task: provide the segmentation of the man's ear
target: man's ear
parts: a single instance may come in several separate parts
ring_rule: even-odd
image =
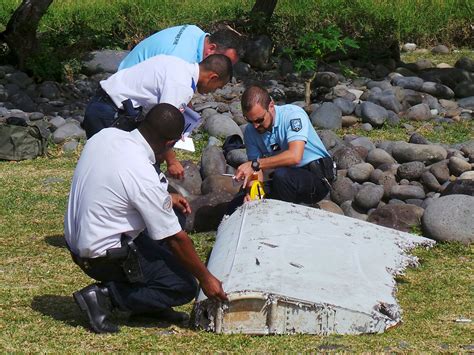
[[[216,72],[210,71],[208,75],[209,82],[210,81],[220,80],[220,78],[218,74]]]
[[[207,47],[208,47],[208,55],[215,54],[217,49],[217,45],[214,43],[212,43],[210,42]]]

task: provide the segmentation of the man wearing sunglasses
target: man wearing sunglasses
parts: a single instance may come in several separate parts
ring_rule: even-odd
[[[118,327],[109,320],[110,311],[115,308],[135,314],[151,316],[170,321],[184,321],[188,315],[173,311],[172,307],[187,303],[195,297],[197,289],[196,278],[205,294],[211,299],[227,300],[220,281],[209,272],[198,256],[189,237],[183,230],[173,209],[177,209],[186,214],[190,212],[189,203],[181,196],[167,193],[167,178],[161,172],[158,176],[154,167],[157,157],[170,149],[181,136],[184,128],[184,119],[179,110],[170,104],[162,103],[153,107],[136,130],[129,132],[113,128],[106,128],[92,137],[86,144],[74,173],[64,222],[65,238],[73,260],[88,276],[100,282],[92,284],[74,293],[74,299],[80,308],[87,316],[92,330],[97,333],[118,332]]]
[[[308,116],[303,109],[294,105],[276,106],[266,90],[259,86],[250,86],[243,94],[241,101],[243,114],[248,122],[244,136],[249,161],[240,165],[236,171],[235,178],[244,182],[243,186],[249,188],[253,182],[253,178],[257,175],[260,181],[263,177],[262,171],[273,170],[270,181],[265,182],[265,192],[267,197],[295,203],[313,204],[324,198],[329,191],[329,183],[334,178],[333,163],[327,151],[312,125]],[[244,200],[250,198],[245,194]]]

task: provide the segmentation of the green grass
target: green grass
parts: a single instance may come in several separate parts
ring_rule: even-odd
[[[430,250],[420,249],[415,252],[422,262],[420,268],[408,270],[405,276],[399,277],[398,298],[404,312],[403,324],[383,334],[356,336],[268,336],[262,337],[241,335],[223,336],[155,322],[133,321],[118,315],[122,330],[118,335],[94,335],[86,329],[86,321],[72,300],[71,293],[91,282],[71,260],[64,245],[62,224],[70,182],[78,154],[65,156],[54,146],[49,157],[20,162],[0,162],[0,248],[1,252],[0,265],[0,348],[4,351],[53,352],[130,351],[177,352],[269,352],[370,351],[393,351],[397,352],[442,351],[457,352],[465,350],[464,346],[472,344],[472,324],[454,322],[459,318],[473,318],[472,301],[473,248],[454,244],[441,244]],[[212,247],[214,233],[192,234],[199,254],[204,258]],[[191,305],[185,305],[182,310],[191,311]]]

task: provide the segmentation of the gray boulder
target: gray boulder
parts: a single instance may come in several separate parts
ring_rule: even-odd
[[[474,211],[474,197],[465,195],[450,195],[441,197],[431,203],[426,209],[422,219],[422,224],[424,235],[438,241],[457,241],[466,244],[471,244],[474,240],[474,218],[472,218],[472,211]]]
[[[236,183],[236,182],[233,178],[229,176],[215,175],[211,175],[203,180],[201,187],[201,191],[203,195],[211,193],[216,194],[229,193],[234,195],[238,193],[240,189],[241,184]]]
[[[375,224],[399,230],[405,232],[411,232],[414,227],[420,226],[422,217],[424,213],[424,209],[415,205],[406,204],[402,203],[391,203],[377,209],[369,215],[368,222],[375,223]]]
[[[347,169],[354,165],[364,162],[354,147],[344,147],[339,149],[333,153],[333,159],[336,163],[338,169]]]
[[[474,180],[470,179],[459,179],[448,184],[444,190],[441,195],[444,196],[456,194],[459,195],[465,195],[474,196]]]
[[[464,98],[474,96],[474,82],[466,81],[463,82],[458,84],[454,89],[455,96],[460,98]]]
[[[187,160],[181,162],[184,169],[184,179],[180,180],[170,177],[168,173],[166,173],[168,178],[169,186],[179,193],[186,197],[193,195],[197,195],[201,194],[201,188],[202,180],[198,166],[191,161]]]
[[[210,175],[219,174],[224,174],[226,170],[226,161],[223,153],[221,148],[217,146],[212,145],[205,148],[202,154],[201,161],[201,175],[204,179]]]
[[[60,96],[60,91],[57,83],[56,83],[52,81],[46,81],[39,85],[38,89],[40,96],[46,98],[50,100],[54,100],[59,98]]]
[[[442,184],[449,180],[450,176],[450,174],[448,166],[448,160],[444,160],[433,164],[429,167],[429,171],[436,177],[438,181]]]
[[[449,48],[446,46],[441,44],[432,48],[431,52],[434,54],[449,54],[450,52]]]
[[[354,190],[352,181],[348,178],[344,177],[338,177],[332,184],[332,188],[330,192],[331,199],[337,204],[340,205],[345,201],[352,201],[355,195],[355,190]]]
[[[334,131],[330,130],[318,130],[318,135],[326,149],[331,152],[337,150],[339,147],[344,145],[343,141],[337,135]]]
[[[429,144],[429,141],[419,133],[415,132],[416,133],[411,134],[410,139],[409,137],[408,143],[419,144]]]
[[[413,199],[424,199],[425,197],[425,193],[422,187],[410,185],[397,185],[392,187],[390,194],[390,198],[394,198],[402,200]]]
[[[369,152],[366,158],[366,161],[371,164],[376,168],[383,164],[389,164],[396,163],[395,159],[388,153],[386,151],[379,148],[375,148]]]
[[[397,175],[402,179],[413,180],[418,180],[424,172],[425,166],[422,162],[417,161],[413,161],[413,162],[404,163],[399,166],[397,171]]]
[[[205,123],[204,128],[210,135],[218,137],[222,137],[224,138],[234,134],[236,134],[243,137],[242,133],[239,127],[228,115],[222,114],[216,114],[206,119]]]
[[[408,162],[413,161],[420,161],[426,163],[439,161],[444,159],[447,157],[447,153],[446,149],[439,145],[434,145],[430,144],[426,145],[413,144],[404,142],[397,142],[392,145],[392,154],[395,159],[400,163]]]
[[[428,93],[438,98],[449,99],[453,98],[454,96],[454,91],[450,88],[448,86],[433,82],[424,82],[422,86],[421,91]]]
[[[392,81],[393,84],[397,86],[401,87],[405,89],[409,89],[413,90],[418,91],[420,90],[424,82],[421,78],[414,76],[410,77],[406,77],[401,76],[397,77],[394,77]]]
[[[360,183],[363,182],[368,181],[374,169],[374,168],[371,164],[367,163],[362,163],[351,166],[348,170],[348,177],[352,179],[352,180]]]
[[[467,171],[471,170],[471,164],[465,160],[458,157],[454,157],[449,158],[449,161],[448,166],[450,171],[453,175],[458,176]]]
[[[358,219],[363,221],[367,221],[368,215],[364,213],[362,213],[355,209],[352,203],[352,201],[345,201],[340,206],[343,211],[345,216]]]
[[[383,187],[384,191],[384,198],[388,199],[391,195],[391,191],[394,186],[397,186],[397,183],[395,175],[394,175],[390,172],[383,172],[379,178],[378,179],[377,184],[381,185]]]
[[[226,158],[228,164],[233,167],[236,168],[242,164],[248,161],[247,152],[246,154],[246,149],[235,149],[228,152]]]
[[[188,199],[191,207],[191,214],[186,217],[186,231],[190,231],[203,232],[216,230],[224,215],[228,204],[232,199],[234,195],[230,193],[225,192],[220,194],[211,193],[211,194],[195,196]]]
[[[363,186],[357,193],[354,199],[354,202],[361,210],[368,211],[369,209],[377,207],[384,195],[384,190],[382,186],[376,185],[370,183]]]
[[[120,51],[114,50],[105,49],[105,50],[94,51],[87,54],[85,59],[83,62],[83,70],[87,75],[91,75],[99,73],[115,73],[117,70],[120,63],[127,55],[130,51],[118,50]]]
[[[29,77],[26,73],[19,71],[15,72],[7,75],[6,77],[8,82],[14,84],[18,85],[18,87],[22,89],[26,89],[27,87],[33,83],[33,79]]]
[[[354,111],[356,104],[353,102],[343,98],[337,97],[339,98],[334,99],[333,102],[341,111],[343,116],[351,115]]]
[[[467,109],[474,110],[474,96],[469,96],[471,97],[468,97],[458,100],[457,103],[460,107]]]
[[[79,125],[72,122],[68,122],[56,129],[52,135],[53,142],[57,144],[63,143],[65,141],[69,139],[78,139],[86,137],[85,132]]]
[[[425,121],[431,119],[432,115],[429,106],[423,103],[411,107],[406,113],[406,117],[410,120],[417,121]]]
[[[370,102],[365,102],[360,105],[361,109],[361,115],[363,123],[369,123],[376,127],[382,126],[386,120],[388,116],[387,110],[385,108]]]
[[[313,81],[313,86],[318,87],[322,86],[324,87],[331,88],[337,85],[339,81],[338,77],[335,73],[331,72],[318,72],[315,77]]]
[[[425,171],[421,176],[421,181],[428,190],[436,192],[441,192],[442,188],[439,182],[435,176],[430,172],[429,171]]]
[[[312,124],[317,127],[325,129],[338,129],[342,127],[342,113],[340,108],[334,104],[329,102],[324,102],[321,107],[315,110],[310,116]]]
[[[365,137],[358,137],[350,141],[350,145],[354,146],[355,147],[361,146],[367,149],[368,153],[369,152],[374,149],[375,149],[375,146],[369,138]]]
[[[468,57],[464,56],[465,57],[462,57],[456,62],[454,66],[459,69],[465,70],[469,72],[474,72],[474,60]]]

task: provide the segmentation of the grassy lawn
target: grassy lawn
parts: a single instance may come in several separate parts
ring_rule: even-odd
[[[346,336],[271,336],[263,337],[239,335],[225,336],[165,324],[150,320],[133,321],[119,315],[117,320],[123,328],[119,335],[95,335],[86,329],[86,321],[74,303],[71,294],[91,282],[72,262],[64,245],[62,223],[70,181],[78,155],[65,156],[53,148],[49,157],[23,162],[0,162],[0,247],[2,257],[0,261],[0,349],[7,351],[62,351],[86,352],[95,351],[185,351],[189,352],[244,351],[262,352],[275,351],[398,351],[444,351],[455,352],[472,350],[472,323],[455,322],[461,318],[473,318],[472,306],[473,302],[473,248],[454,244],[439,245],[430,250],[419,249],[415,252],[421,260],[421,267],[409,270],[399,281],[398,298],[404,312],[404,323],[382,335]],[[199,252],[203,258],[213,245],[214,233],[192,235]],[[181,308],[190,312],[191,304]],[[197,156],[186,156],[197,161]]]

